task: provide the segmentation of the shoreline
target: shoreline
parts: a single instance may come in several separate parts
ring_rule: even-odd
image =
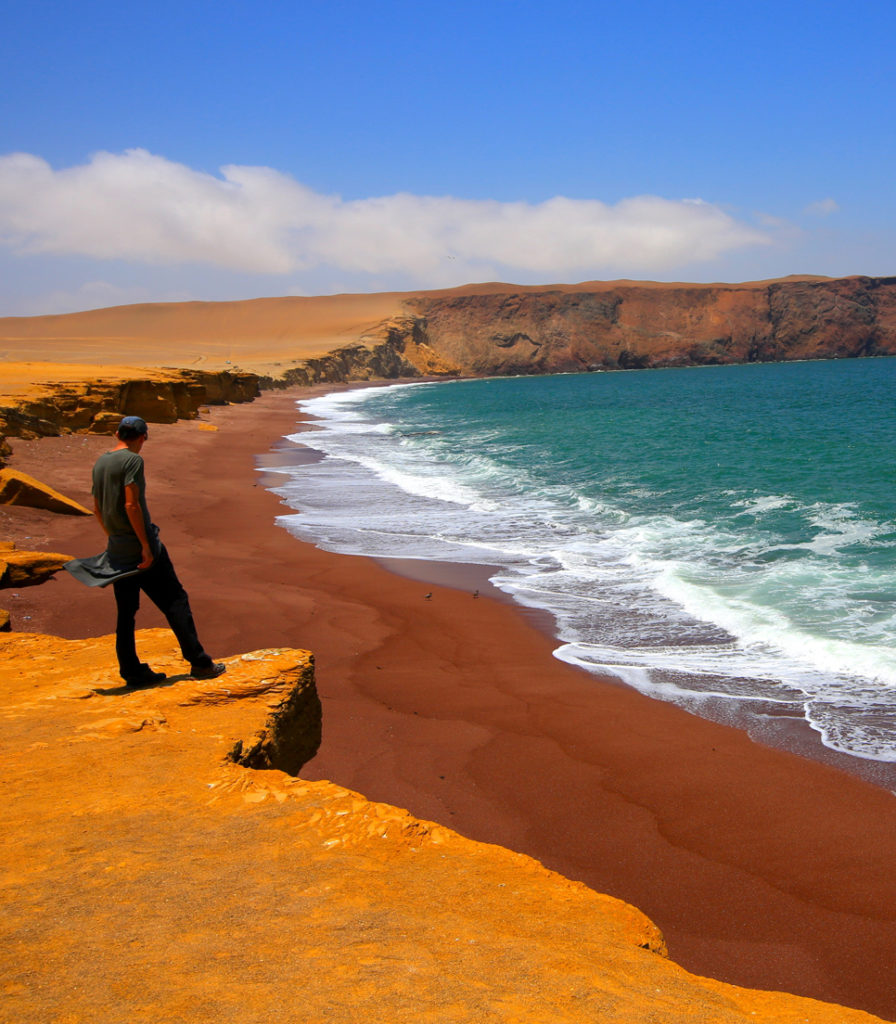
[[[738,729],[758,743],[833,767],[877,786],[896,796],[896,763],[865,758],[830,747],[804,717],[778,708],[775,704],[755,699],[736,700],[719,697],[706,699],[698,711],[672,701],[668,702],[706,720]],[[373,556],[360,554],[352,557],[369,557],[389,571],[423,583],[452,587],[509,603],[553,641],[556,651],[566,643],[558,634],[555,618],[549,610],[525,605],[492,583],[489,575],[501,570],[500,566],[483,563],[445,561],[425,558]],[[317,463],[326,455],[313,447],[315,420],[299,410],[300,421],[294,434],[309,434],[307,442],[282,438],[269,456],[259,456],[260,469],[272,468],[272,473],[264,475],[265,486],[273,489],[278,486],[277,469]],[[606,684],[635,689],[620,676],[594,673],[582,668],[585,675]],[[665,702],[662,697],[646,692],[647,699]],[[338,390],[355,390],[355,384],[339,385]],[[322,394],[338,389],[325,386],[317,393]],[[369,383],[359,382],[357,388],[377,386]],[[296,537],[301,544],[310,542]]]
[[[795,992],[896,1018],[896,992],[878,968],[896,957],[896,804],[889,792],[821,763],[755,743],[734,727],[716,724],[559,661],[552,653],[557,643],[510,600],[474,599],[451,582],[426,584],[362,556],[332,555],[297,539],[273,521],[285,508],[257,467],[288,433],[298,433],[295,398],[333,387],[267,392],[250,405],[215,407],[204,417],[216,432],[192,422],[154,426],[146,450],[149,505],[191,598],[201,638],[214,656],[270,646],[306,646],[316,654],[318,688],[324,707],[324,741],[302,777],[326,778],[475,838],[525,852],[565,875],[636,905],[663,929],[673,959],[689,970],[752,987]],[[58,579],[8,600],[14,629],[74,636],[108,635],[114,618],[111,594],[87,592],[72,579]],[[91,462],[109,439],[69,434],[32,443],[14,440],[11,466],[31,473],[84,503]],[[25,546],[85,555],[103,547],[94,522],[2,507],[3,534]],[[141,608],[139,628],[162,624],[154,609]]]

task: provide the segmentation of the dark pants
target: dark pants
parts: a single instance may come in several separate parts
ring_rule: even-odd
[[[213,661],[204,650],[198,638],[187,594],[179,581],[164,545],[160,545],[160,550],[152,566],[145,572],[114,582],[113,586],[117,605],[116,650],[121,676],[126,679],[138,675],[144,668],[137,655],[135,644],[135,621],[140,602],[141,589],[165,616],[178,641],[183,656],[193,668],[208,667]]]

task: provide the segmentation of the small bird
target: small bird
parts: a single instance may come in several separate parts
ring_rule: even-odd
[[[479,590],[477,589],[473,591],[473,595],[472,595],[474,599],[478,598],[479,594]]]
[[[425,595],[424,596],[426,600],[430,600],[432,597],[432,593],[430,592]]]

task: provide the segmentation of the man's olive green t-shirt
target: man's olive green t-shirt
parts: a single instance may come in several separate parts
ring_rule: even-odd
[[[92,492],[97,502],[104,526],[111,535],[135,535],[125,509],[125,487],[130,484],[137,484],[140,505],[148,537],[151,536],[151,523],[145,499],[144,459],[140,455],[125,448],[104,453],[94,465]]]

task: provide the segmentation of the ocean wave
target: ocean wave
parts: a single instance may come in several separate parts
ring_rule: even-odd
[[[613,382],[568,377],[565,382],[503,381],[405,385],[337,393],[301,403],[320,428],[293,438],[325,453],[324,461],[300,467],[278,492],[302,514],[280,519],[288,529],[325,547],[349,553],[470,561],[502,566],[492,581],[519,601],[551,612],[557,624],[558,656],[596,672],[610,671],[642,691],[687,705],[721,701],[778,703],[798,710],[829,746],[868,758],[896,760],[896,711],[891,715],[889,696],[896,685],[895,524],[851,493],[848,501],[832,492],[828,473],[815,495],[810,488],[811,451],[802,460],[788,447],[765,482],[750,459],[735,478],[729,468],[743,453],[724,454],[720,447],[731,424],[719,423],[712,451],[694,445],[686,431],[652,446],[656,419],[651,406],[639,434],[628,417],[623,434],[606,439],[621,421],[605,414],[589,389],[599,388],[603,403]],[[547,402],[532,402],[540,386],[578,389],[566,420]],[[689,473],[670,473],[668,459],[682,457]],[[715,472],[722,486],[709,487]]]

